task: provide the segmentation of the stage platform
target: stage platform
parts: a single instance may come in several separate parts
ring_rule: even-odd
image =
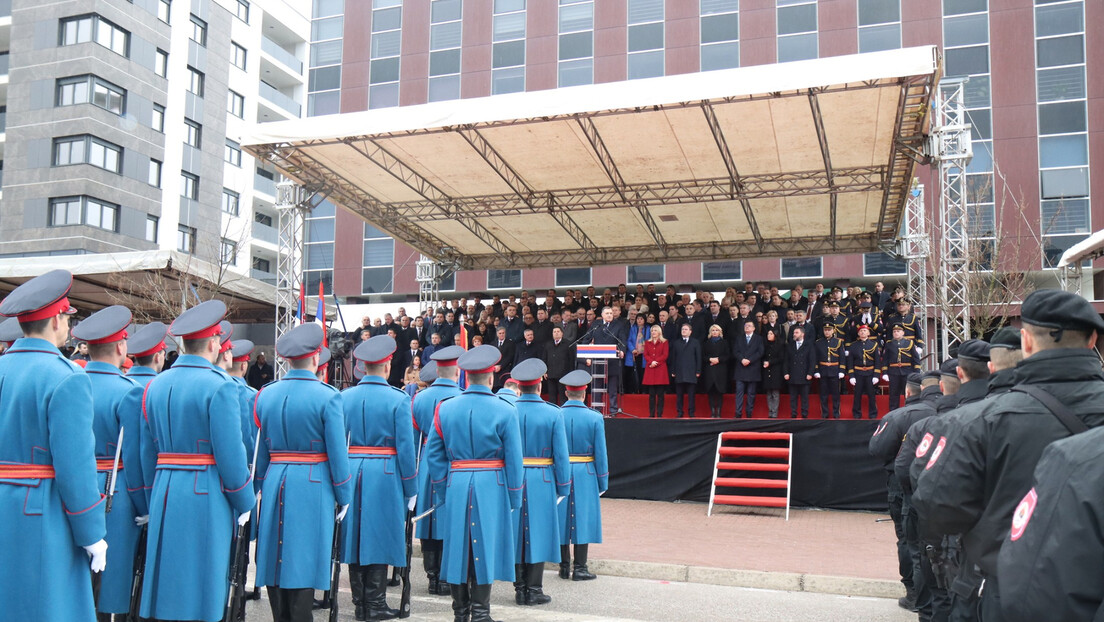
[[[708,501],[718,434],[727,431],[793,432],[791,506],[848,510],[887,511],[887,476],[882,464],[868,453],[868,443],[879,422],[872,420],[853,420],[850,415],[850,396],[845,396],[842,420],[821,420],[817,406],[811,406],[809,420],[766,419],[765,399],[758,399],[755,419],[734,419],[730,395],[721,420],[710,419],[707,401],[698,405],[696,419],[674,419],[674,404],[668,404],[663,419],[647,419],[647,396],[623,396],[623,407],[627,412],[644,414],[642,419],[621,416],[605,420],[610,479],[607,497],[664,501]],[[888,410],[883,396],[879,410],[883,414]],[[781,412],[788,416],[788,405],[784,397]],[[635,403],[642,397],[644,407],[641,411]]]

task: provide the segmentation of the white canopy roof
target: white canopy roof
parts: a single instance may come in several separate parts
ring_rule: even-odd
[[[929,103],[939,75],[940,57],[934,46],[428,104],[257,125],[247,141],[249,151],[274,163],[286,174],[431,257],[456,262],[461,269],[512,268],[721,259],[869,251],[890,244],[897,234],[916,154],[927,130]]]
[[[1075,266],[1086,259],[1095,259],[1104,255],[1104,230],[1098,230],[1084,240],[1072,246],[1064,252],[1058,264],[1058,268],[1064,268],[1071,265]]]

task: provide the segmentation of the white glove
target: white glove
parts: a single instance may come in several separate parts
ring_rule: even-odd
[[[565,496],[558,496],[557,499],[556,504],[557,506],[567,497]]]
[[[814,377],[818,379],[821,378],[821,374],[818,372],[814,374]]]
[[[919,346],[915,346],[915,350],[917,357],[922,357],[923,352],[923,348]]]
[[[149,521],[149,514],[135,517],[135,522],[137,526],[141,526],[146,525]]]
[[[871,380],[873,385],[877,385],[879,381],[879,378],[875,377],[872,377]]]
[[[247,511],[239,516],[236,523],[240,526],[244,526],[250,517],[250,512]]]
[[[888,374],[883,374],[882,376],[882,380],[887,382],[889,381],[889,377]]]
[[[343,504],[340,510],[335,519],[339,524],[344,518],[349,508],[349,504]]]
[[[851,386],[855,386],[856,384],[856,378],[853,377],[849,379]]]
[[[102,572],[106,565],[106,553],[108,546],[105,540],[101,539],[93,544],[88,546],[83,547],[91,560],[90,566],[92,573]]]
[[[408,511],[413,511],[416,506],[417,499],[417,495],[413,495],[407,499],[407,507]]]
[[[842,372],[841,372],[839,373],[838,374],[838,378],[842,380],[845,376],[846,375]]]
[[[599,495],[600,497],[604,495],[607,491],[603,491],[599,493]]]

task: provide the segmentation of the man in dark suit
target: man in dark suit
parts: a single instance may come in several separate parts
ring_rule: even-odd
[[[564,388],[559,382],[561,378],[575,368],[575,357],[571,342],[564,337],[563,330],[560,326],[555,326],[552,330],[552,340],[545,344],[544,359],[547,365],[548,395],[548,401],[556,405],[561,405],[564,401]]]
[[[798,399],[800,398],[801,418],[807,419],[809,410],[809,391],[817,365],[816,351],[813,341],[806,339],[804,328],[795,326],[792,333],[792,339],[786,344],[786,356],[784,360],[784,378],[789,384],[791,418],[796,419],[798,412]]]
[[[620,323],[614,321],[614,310],[610,307],[604,307],[601,312],[601,319],[597,319],[592,325],[582,343],[600,345],[616,345],[618,352],[618,358],[609,360],[607,367],[607,383],[610,414],[619,411],[619,400],[621,391],[622,363],[626,348],[627,332],[622,335]],[[591,364],[587,359],[585,367],[589,371]]]
[[[555,325],[561,329],[562,337],[569,345],[573,344],[578,337],[579,333],[579,325],[576,321],[574,312],[565,306],[561,313],[561,322]]]
[[[523,341],[515,345],[514,362],[515,368],[519,363],[532,358],[539,358],[543,360],[544,351],[543,345],[535,341],[534,330],[527,327],[523,332]]]
[[[678,326],[675,321],[672,320],[667,309],[660,309],[658,316],[658,324],[660,327],[664,338],[668,341],[673,341],[679,337]]]
[[[719,326],[722,330],[722,336],[726,339],[732,338],[731,316],[726,312],[722,312],[720,304],[716,299],[709,303],[709,309],[707,317],[705,321],[707,335],[709,327],[715,324]]]
[[[732,343],[734,374],[736,389],[735,398],[735,416],[739,418],[744,417],[752,419],[757,388],[761,379],[762,369],[762,359],[765,347],[762,336],[756,333],[754,321],[748,320],[741,327],[741,334],[732,337]],[[747,405],[741,416],[745,394],[747,398]]]
[[[668,361],[668,369],[675,382],[676,392],[676,406],[678,418],[682,418],[684,410],[684,396],[689,395],[689,417],[693,419],[695,412],[695,396],[696,386],[701,373],[702,363],[702,356],[701,343],[692,337],[692,331],[691,324],[684,324],[680,327],[681,337],[670,342],[670,355]]]
[[[691,337],[700,342],[706,338],[707,332],[704,315],[696,313],[696,308],[692,302],[686,305],[684,309],[686,316],[682,321],[683,324],[689,324],[692,330]]]
[[[388,383],[396,387],[402,389],[404,377],[406,367],[411,364],[410,353],[406,346],[409,344],[403,344],[395,350],[391,362],[391,370],[388,376]],[[397,340],[398,339],[393,328],[388,328],[387,335]]]
[[[499,364],[495,366],[494,375],[494,383],[493,390],[496,391],[501,388],[504,382],[504,376],[512,370],[515,354],[515,344],[506,337],[506,329],[500,326],[496,332],[496,338],[488,345],[494,345],[501,353]]]

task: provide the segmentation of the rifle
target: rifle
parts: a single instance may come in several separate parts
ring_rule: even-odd
[[[945,562],[941,551],[930,544],[925,546],[925,551],[931,567],[936,586],[940,589],[947,589]]]
[[[144,570],[147,548],[148,524],[142,526],[137,546],[134,563],[134,575],[130,598],[130,605],[126,618],[126,622],[139,622],[139,613],[141,602],[141,596],[144,580]]]
[[[401,597],[398,618],[408,618],[411,614],[411,593],[410,570],[411,565],[415,507],[410,507],[406,513],[405,528],[406,564],[399,572],[402,583]],[[415,465],[416,473],[420,467],[420,460],[423,446],[421,433],[419,434]]]
[[[230,588],[227,602],[222,622],[234,622],[238,620],[244,620],[244,577],[241,576],[245,567],[245,559],[248,554],[249,542],[249,521],[244,525],[237,524],[235,516],[235,545],[229,578]],[[250,469],[250,482],[254,482],[257,465],[257,459],[261,437],[258,431],[254,449],[253,462]]]
[[[329,594],[329,622],[338,622],[338,600],[337,596],[341,570],[340,556],[342,544],[342,536],[341,521],[337,518],[340,512],[339,508],[335,507],[335,511],[334,534],[331,555],[331,578]]]
[[[124,435],[124,427],[120,426],[119,432],[112,470],[107,476],[105,493],[107,497],[105,508],[105,513],[110,513],[112,508],[115,491],[115,484],[120,461],[121,451]]]

